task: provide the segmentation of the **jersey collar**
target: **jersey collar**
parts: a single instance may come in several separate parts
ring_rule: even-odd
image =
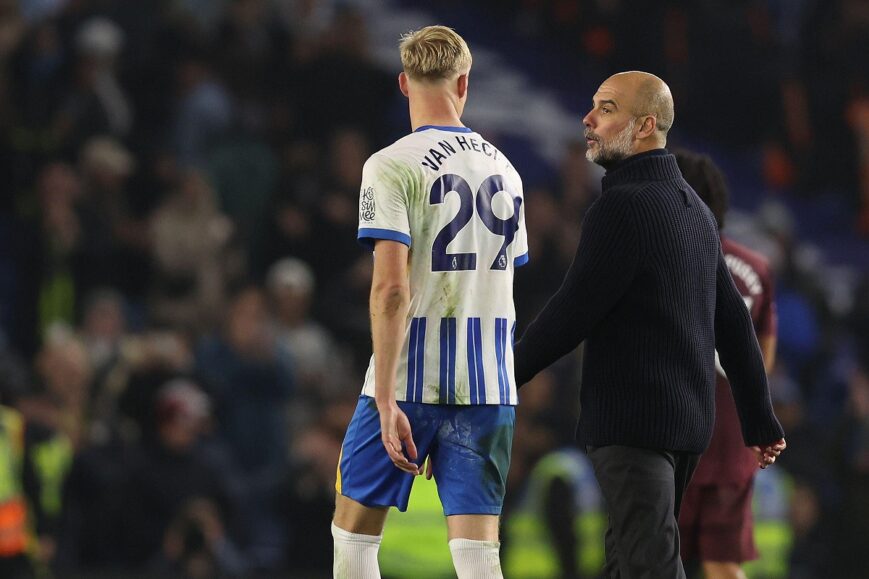
[[[473,132],[471,128],[466,127],[448,126],[428,125],[424,125],[417,128],[414,132],[420,132],[426,130],[432,129],[453,132],[465,133],[469,133]]]

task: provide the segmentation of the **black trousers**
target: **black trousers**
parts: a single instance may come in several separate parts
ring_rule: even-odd
[[[604,446],[587,448],[607,508],[609,523],[605,538],[606,556],[605,577],[612,579],[684,579],[686,575],[679,554],[678,513],[683,494],[700,459],[699,454],[621,446]]]

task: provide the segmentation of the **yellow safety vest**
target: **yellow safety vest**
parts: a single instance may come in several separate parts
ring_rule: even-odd
[[[554,478],[563,478],[575,489],[578,512],[573,524],[578,542],[576,555],[579,572],[586,576],[597,576],[602,571],[605,560],[604,536],[606,529],[606,516],[602,506],[599,490],[590,463],[585,455],[573,447],[554,451],[542,458],[531,472],[524,495],[517,509],[505,523],[506,549],[504,556],[504,574],[511,579],[545,579],[561,577],[563,573],[544,515],[545,493]]]
[[[64,482],[72,464],[74,449],[69,437],[65,434],[59,432],[50,438],[32,446],[29,452],[38,478],[40,482],[40,494],[38,498],[41,509],[46,516],[53,517],[59,516],[62,508],[62,495]]]
[[[24,423],[19,413],[11,408],[0,406],[0,557],[10,557],[24,553],[27,547],[27,511],[22,489],[24,442]]]

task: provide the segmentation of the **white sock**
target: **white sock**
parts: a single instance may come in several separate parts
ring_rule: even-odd
[[[381,579],[377,558],[382,536],[367,535],[352,533],[341,529],[332,523],[331,528],[334,544],[333,579]]]
[[[459,579],[503,579],[499,556],[500,542],[469,540],[471,539],[454,539],[449,541],[449,545],[452,555],[453,562]]]

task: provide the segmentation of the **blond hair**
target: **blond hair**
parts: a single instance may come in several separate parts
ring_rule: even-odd
[[[401,59],[405,74],[413,80],[422,80],[435,81],[449,78],[468,72],[472,63],[472,59],[469,48],[463,38],[450,28],[444,26],[436,25],[409,32],[401,36],[399,47]]]

